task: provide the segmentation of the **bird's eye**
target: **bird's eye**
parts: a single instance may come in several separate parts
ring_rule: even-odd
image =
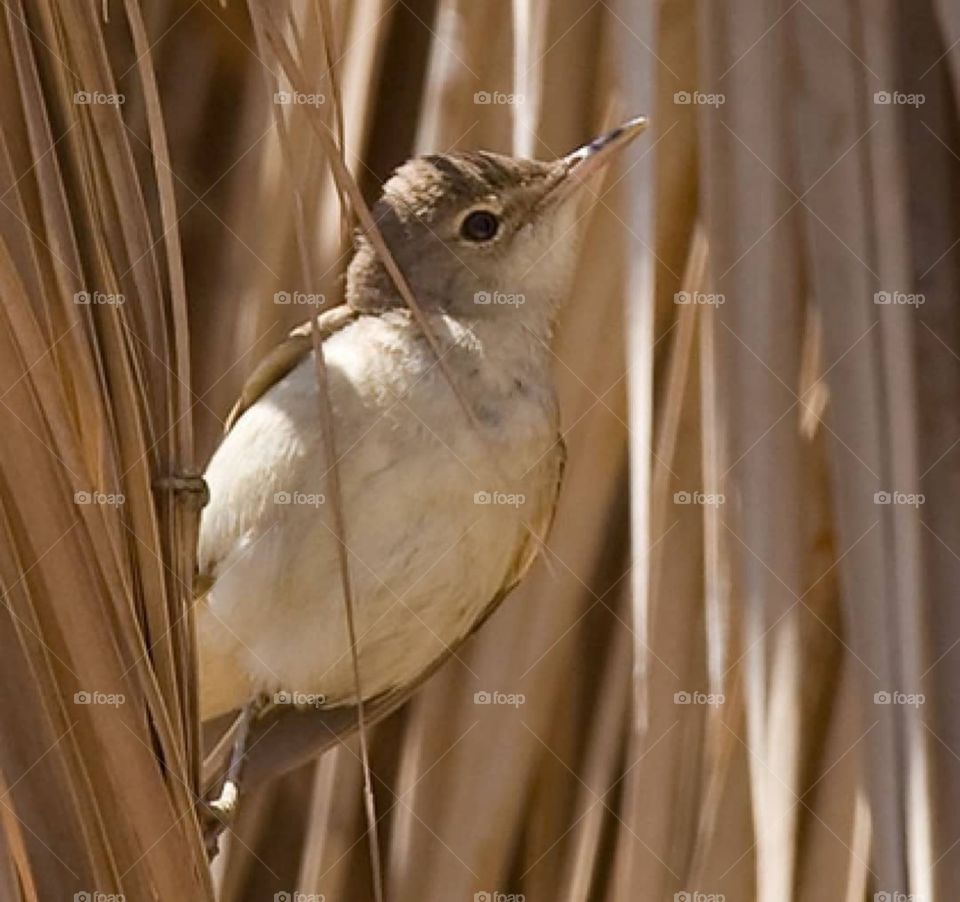
[[[461,226],[461,235],[468,240],[476,242],[483,242],[491,240],[496,236],[500,226],[500,220],[496,214],[488,210],[475,210],[465,217]]]

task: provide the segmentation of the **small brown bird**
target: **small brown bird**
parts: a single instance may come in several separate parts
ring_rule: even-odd
[[[199,549],[202,593],[197,605],[202,719],[240,709],[265,696],[304,705],[341,706],[357,700],[325,461],[337,460],[356,619],[357,650],[364,699],[405,695],[483,620],[527,572],[548,529],[557,499],[564,454],[551,375],[549,343],[557,309],[569,289],[589,191],[585,187],[647,124],[639,117],[557,161],[541,162],[476,151],[428,156],[403,164],[386,184],[373,216],[433,329],[447,370],[474,417],[472,425],[419,327],[369,240],[361,235],[346,278],[346,302],[317,319],[327,368],[336,448],[325,448],[310,325],[299,329],[255,370],[229,420],[228,431],[206,470],[211,501],[202,514]]]

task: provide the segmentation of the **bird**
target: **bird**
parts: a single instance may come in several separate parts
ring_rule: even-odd
[[[346,274],[343,301],[295,330],[250,374],[203,476],[210,495],[200,519],[195,620],[198,640],[200,717],[203,721],[248,709],[260,698],[328,709],[385,697],[404,698],[475,630],[528,571],[544,543],[557,505],[565,455],[552,371],[551,337],[559,310],[571,287],[589,205],[598,176],[647,125],[639,116],[557,160],[542,161],[477,151],[439,153],[411,159],[392,173],[372,211],[382,237],[417,301],[423,320],[405,303],[369,234],[359,232]],[[321,342],[332,429],[325,431],[314,349]],[[351,643],[340,561],[343,550],[348,563],[356,642]],[[339,498],[331,497],[330,474],[335,467]],[[342,530],[338,529],[334,500],[342,512]]]

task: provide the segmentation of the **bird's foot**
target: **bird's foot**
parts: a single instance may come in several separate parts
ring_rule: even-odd
[[[239,801],[242,766],[253,724],[269,705],[269,699],[265,696],[258,696],[246,705],[241,713],[236,736],[234,740],[230,760],[220,794],[216,799],[203,801],[200,807],[201,826],[208,857],[212,860],[219,852],[219,837],[232,823],[236,815]]]
[[[203,508],[209,503],[210,497],[209,487],[203,476],[197,473],[186,472],[157,478],[154,482],[154,488],[161,490],[171,490],[186,499],[191,506],[195,506],[198,511]]]
[[[211,862],[219,852],[219,840],[222,833],[229,828],[236,814],[239,788],[233,781],[228,780],[224,784],[219,797],[214,800],[202,800],[200,807],[200,817],[201,829],[208,858]]]

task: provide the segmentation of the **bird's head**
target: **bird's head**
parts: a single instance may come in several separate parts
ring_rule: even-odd
[[[503,316],[506,310],[539,332],[548,331],[556,308],[566,295],[573,272],[586,208],[596,186],[595,176],[646,127],[646,120],[640,116],[558,160],[546,162],[510,157],[484,151],[429,155],[406,162],[389,180],[373,212],[384,238],[419,303],[428,311],[442,310],[469,319]],[[367,238],[361,237],[347,276],[347,298],[353,307],[366,309],[402,303],[385,268]]]

